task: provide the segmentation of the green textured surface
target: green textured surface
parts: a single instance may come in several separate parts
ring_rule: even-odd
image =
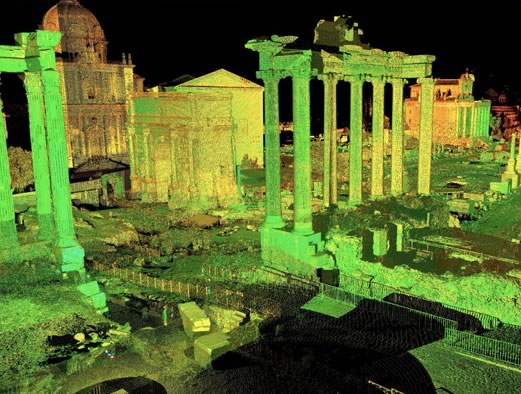
[[[343,316],[356,307],[350,304],[337,300],[333,299],[322,294],[318,294],[300,308],[302,309],[326,315],[331,317],[338,318]]]

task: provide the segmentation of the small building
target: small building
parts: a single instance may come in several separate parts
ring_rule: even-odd
[[[232,142],[232,99],[231,94],[200,92],[145,92],[136,94],[133,99],[132,112],[129,125],[129,142],[131,181],[131,195],[149,202],[168,202],[172,209],[181,208],[205,209],[232,204],[239,201]]]
[[[440,144],[460,144],[472,141],[477,138],[488,139],[491,108],[491,103],[488,99],[475,101],[472,93],[474,78],[473,74],[465,73],[458,79],[436,79],[435,84],[435,93],[433,113],[433,142]],[[419,101],[421,85],[415,84],[410,87],[410,98],[405,100],[405,128],[414,136],[418,136],[420,120],[420,105]]]
[[[232,100],[232,115],[234,126],[233,133],[235,152],[235,163],[245,168],[261,167],[264,165],[263,152],[263,87],[224,69],[221,69],[193,79],[184,81],[179,79],[178,83],[163,87],[165,91],[186,92],[202,92],[231,94]]]

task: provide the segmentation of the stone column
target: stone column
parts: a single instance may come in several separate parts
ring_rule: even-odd
[[[52,239],[53,235],[52,200],[49,167],[49,161],[47,153],[47,145],[45,125],[45,118],[43,98],[43,92],[40,75],[34,72],[26,72],[24,79],[24,83],[26,90],[28,104],[32,158],[34,180],[36,192],[36,196],[39,228],[39,239],[48,240]]]
[[[10,250],[15,253],[19,246],[15,221],[15,214],[11,186],[11,180],[7,147],[6,141],[7,137],[6,127],[2,110],[3,108],[3,103],[0,97],[0,250]]]
[[[284,226],[284,222],[282,218],[281,201],[281,170],[280,147],[279,120],[279,89],[278,91],[279,79],[272,73],[266,72],[261,75],[264,82],[264,112],[265,134],[265,182],[266,188],[265,192],[266,196],[265,207],[265,220],[263,226],[271,228],[280,228]]]
[[[392,102],[392,126],[391,167],[391,194],[394,196],[398,196],[404,193],[403,186],[403,129],[403,88],[405,80],[397,78],[393,78],[391,82],[392,84],[392,93],[393,97]]]
[[[294,126],[293,135],[294,157],[294,233],[307,235],[313,233],[312,224],[311,195],[311,168],[310,145],[310,74],[304,73],[293,75],[293,122]]]
[[[51,182],[51,187],[54,209],[54,221],[56,228],[57,259],[63,272],[72,271],[79,271],[81,276],[85,273],[83,263],[84,253],[83,249],[76,240],[72,210],[68,169],[68,161],[65,128],[60,87],[60,74],[56,71],[42,71],[42,77],[47,127],[47,137]]]
[[[362,203],[362,168],[363,164],[362,139],[363,94],[363,81],[360,76],[355,76],[347,79],[350,83],[351,98],[350,111],[350,132],[349,139],[350,143],[349,154],[350,161],[349,166],[349,205],[356,205]]]
[[[515,169],[518,174],[521,174],[521,136],[519,136],[519,148],[517,156],[517,159],[515,165]]]
[[[328,207],[337,203],[337,182],[336,149],[336,135],[337,125],[336,102],[336,87],[338,80],[333,74],[328,74],[320,77],[324,84],[324,122],[323,139],[324,147],[323,170],[323,206]]]
[[[383,79],[379,78],[371,80],[373,88],[372,140],[371,191],[371,197],[375,198],[383,196],[384,170],[384,91],[385,83]]]
[[[417,83],[421,84],[420,97],[420,120],[419,143],[418,181],[418,194],[430,195],[431,173],[432,149],[433,106],[434,100],[434,80],[431,78],[419,78]]]

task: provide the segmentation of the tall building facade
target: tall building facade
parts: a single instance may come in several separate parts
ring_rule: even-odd
[[[56,48],[58,68],[62,76],[62,91],[68,146],[69,166],[74,167],[90,159],[102,157],[109,158],[128,163],[128,150],[126,125],[127,113],[134,87],[134,77],[132,60],[124,56],[120,62],[111,62],[107,60],[107,43],[104,32],[96,17],[76,0],[61,0],[47,12],[42,21],[42,29],[62,32],[61,42]]]

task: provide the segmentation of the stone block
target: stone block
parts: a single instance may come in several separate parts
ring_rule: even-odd
[[[106,294],[102,292],[100,292],[90,297],[90,299],[93,305],[96,309],[102,309],[106,307]]]
[[[374,256],[382,256],[386,255],[388,248],[388,243],[387,230],[385,227],[380,229],[371,229],[373,236],[373,252]]]
[[[505,181],[499,182],[490,182],[490,190],[494,192],[498,192],[503,194],[506,195],[510,194],[512,191],[512,187],[510,179]]]
[[[77,287],[80,292],[87,297],[90,297],[95,295],[96,294],[100,293],[100,289],[98,284],[97,281],[92,281],[78,286]]]
[[[231,349],[231,345],[229,341],[229,337],[227,335],[219,333],[212,333],[214,334],[205,335],[196,339],[194,343],[194,356],[197,363],[204,367],[210,364],[214,360]]]
[[[195,333],[209,332],[211,327],[211,323],[209,318],[203,310],[194,302],[187,302],[189,303],[178,304],[178,308],[180,313],[183,325],[185,332],[189,337],[193,337]]]

